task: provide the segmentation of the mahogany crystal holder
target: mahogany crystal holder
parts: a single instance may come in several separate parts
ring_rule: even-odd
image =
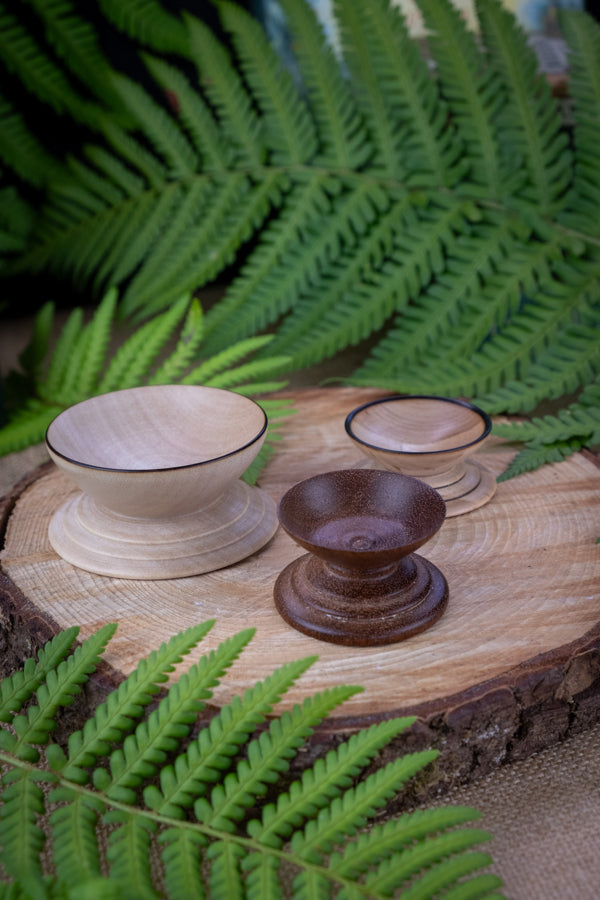
[[[371,465],[419,478],[437,490],[446,503],[447,518],[471,511],[487,503],[495,493],[496,483],[494,475],[472,456],[482,445],[492,429],[491,419],[483,410],[465,401],[429,395],[399,395],[372,401],[357,408],[348,415],[345,422],[346,432],[371,461]]]
[[[414,552],[439,530],[445,518],[445,504],[437,491],[417,479],[382,470],[353,469],[334,471],[312,477],[293,486],[280,500],[278,514],[281,525],[294,541],[309,552],[288,565],[278,577],[274,590],[275,604],[282,617],[296,629],[315,638],[344,645],[365,646],[394,643],[429,628],[441,617],[447,605],[448,589],[444,576],[434,565]]]
[[[227,390],[193,385],[154,385],[122,390],[100,395],[70,407],[55,418],[47,430],[46,443],[51,459],[81,489],[55,512],[49,527],[49,541],[59,555],[77,567],[99,574],[125,578],[166,579],[199,574],[228,566],[256,552],[272,537],[278,526],[275,502],[257,487],[248,486],[239,478],[255,458],[266,436],[267,418],[263,409],[251,399]]]

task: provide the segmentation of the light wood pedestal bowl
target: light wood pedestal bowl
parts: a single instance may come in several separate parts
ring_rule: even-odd
[[[372,465],[419,478],[437,490],[446,502],[446,516],[450,517],[466,513],[487,503],[495,493],[496,483],[493,474],[471,457],[489,435],[492,424],[488,415],[480,409],[463,401],[434,396],[414,395],[383,397],[362,405],[347,416],[345,425],[347,434],[368,457]]]
[[[49,526],[49,541],[58,554],[73,565],[99,574],[125,578],[166,579],[194,575],[231,565],[259,550],[273,536],[278,524],[272,498],[238,479],[257,455],[266,435],[267,419],[261,407],[253,401],[230,391],[200,386],[170,385],[140,387],[104,394],[74,405],[59,415],[48,427],[46,442],[51,459],[80,490],[54,513]]]

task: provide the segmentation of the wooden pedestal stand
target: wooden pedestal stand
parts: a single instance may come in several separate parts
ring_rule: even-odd
[[[415,789],[419,798],[526,756],[600,720],[600,543],[600,469],[594,456],[585,452],[501,484],[490,503],[468,514],[449,519],[422,551],[448,580],[450,596],[447,612],[432,628],[405,641],[379,647],[350,647],[317,641],[288,626],[274,609],[273,585],[283,568],[304,552],[281,529],[262,551],[235,566],[205,575],[162,581],[132,581],[93,575],[73,567],[53,553],[47,538],[49,518],[74,490],[58,470],[45,465],[3,502],[5,527],[0,604],[4,670],[13,666],[61,628],[78,623],[83,638],[109,620],[120,623],[106,655],[107,666],[89,689],[97,695],[115,684],[145,655],[172,634],[198,621],[215,618],[217,623],[198,650],[198,655],[251,624],[257,634],[214,695],[214,703],[221,704],[285,662],[318,653],[319,658],[286,699],[287,706],[334,684],[360,684],[365,687],[315,734],[311,754],[320,754],[354,729],[395,715],[417,715],[419,721],[385,753],[397,754],[431,745],[441,749],[438,764]],[[335,388],[302,390],[293,394],[297,411],[285,425],[284,437],[260,484],[277,501],[293,483],[322,472],[359,465],[363,458],[344,432],[344,418],[356,406],[378,395],[375,391]],[[497,476],[515,453],[515,448],[492,437],[476,456]]]

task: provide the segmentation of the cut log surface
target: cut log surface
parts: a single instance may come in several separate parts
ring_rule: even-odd
[[[418,715],[412,746],[432,743],[453,754],[452,771],[463,780],[502,762],[526,755],[600,719],[600,543],[600,469],[594,456],[586,452],[499,484],[492,501],[473,512],[446,520],[438,534],[418,551],[444,573],[451,593],[446,613],[431,629],[400,643],[374,647],[348,647],[310,639],[285,623],[274,608],[273,585],[280,571],[304,552],[280,529],[270,543],[248,560],[210,574],[163,581],[124,580],[90,574],[61,560],[48,543],[48,524],[55,510],[76,491],[57,469],[46,465],[5,504],[7,519],[1,562],[4,575],[3,628],[38,629],[40,641],[59,629],[78,623],[82,638],[110,620],[120,625],[105,655],[116,682],[170,635],[198,622],[215,618],[214,628],[184,665],[247,626],[257,629],[253,639],[215,692],[214,703],[219,706],[286,662],[315,654],[318,658],[283,701],[283,709],[313,693],[341,683],[361,685],[365,690],[346,702],[319,732],[324,741],[379,719],[397,715]],[[282,427],[283,437],[259,484],[276,500],[295,482],[322,472],[362,465],[365,459],[344,432],[344,418],[355,407],[381,393],[348,388],[302,389],[291,394],[297,410]],[[515,447],[492,436],[475,457],[498,476],[516,453]]]

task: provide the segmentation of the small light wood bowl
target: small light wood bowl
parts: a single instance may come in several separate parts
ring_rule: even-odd
[[[56,552],[73,565],[100,574],[126,578],[153,579],[180,577],[210,571],[232,564],[259,550],[273,535],[278,525],[274,501],[257,488],[248,486],[238,478],[255,458],[265,440],[267,416],[259,404],[234,392],[202,386],[168,385],[139,387],[100,395],[75,405],[58,415],[47,429],[46,442],[51,459],[82,492],[69,499],[54,515],[49,526],[49,539]]]
[[[491,430],[492,422],[487,413],[472,404],[459,400],[429,395],[402,395],[372,401],[353,410],[346,418],[345,427],[348,435],[376,466],[419,478],[437,490],[446,502],[447,517],[463,514],[486,504],[495,493],[496,483],[494,476],[471,456],[481,447]]]
[[[397,642],[428,628],[438,620],[447,606],[448,590],[446,580],[436,567],[414,552],[439,530],[445,518],[445,505],[439,493],[420,480],[384,470],[349,469],[323,473],[296,484],[281,499],[278,509],[280,524],[294,541],[309,552],[286,567],[277,579],[274,590],[275,604],[282,617],[296,629],[318,639],[345,645],[367,646]]]

